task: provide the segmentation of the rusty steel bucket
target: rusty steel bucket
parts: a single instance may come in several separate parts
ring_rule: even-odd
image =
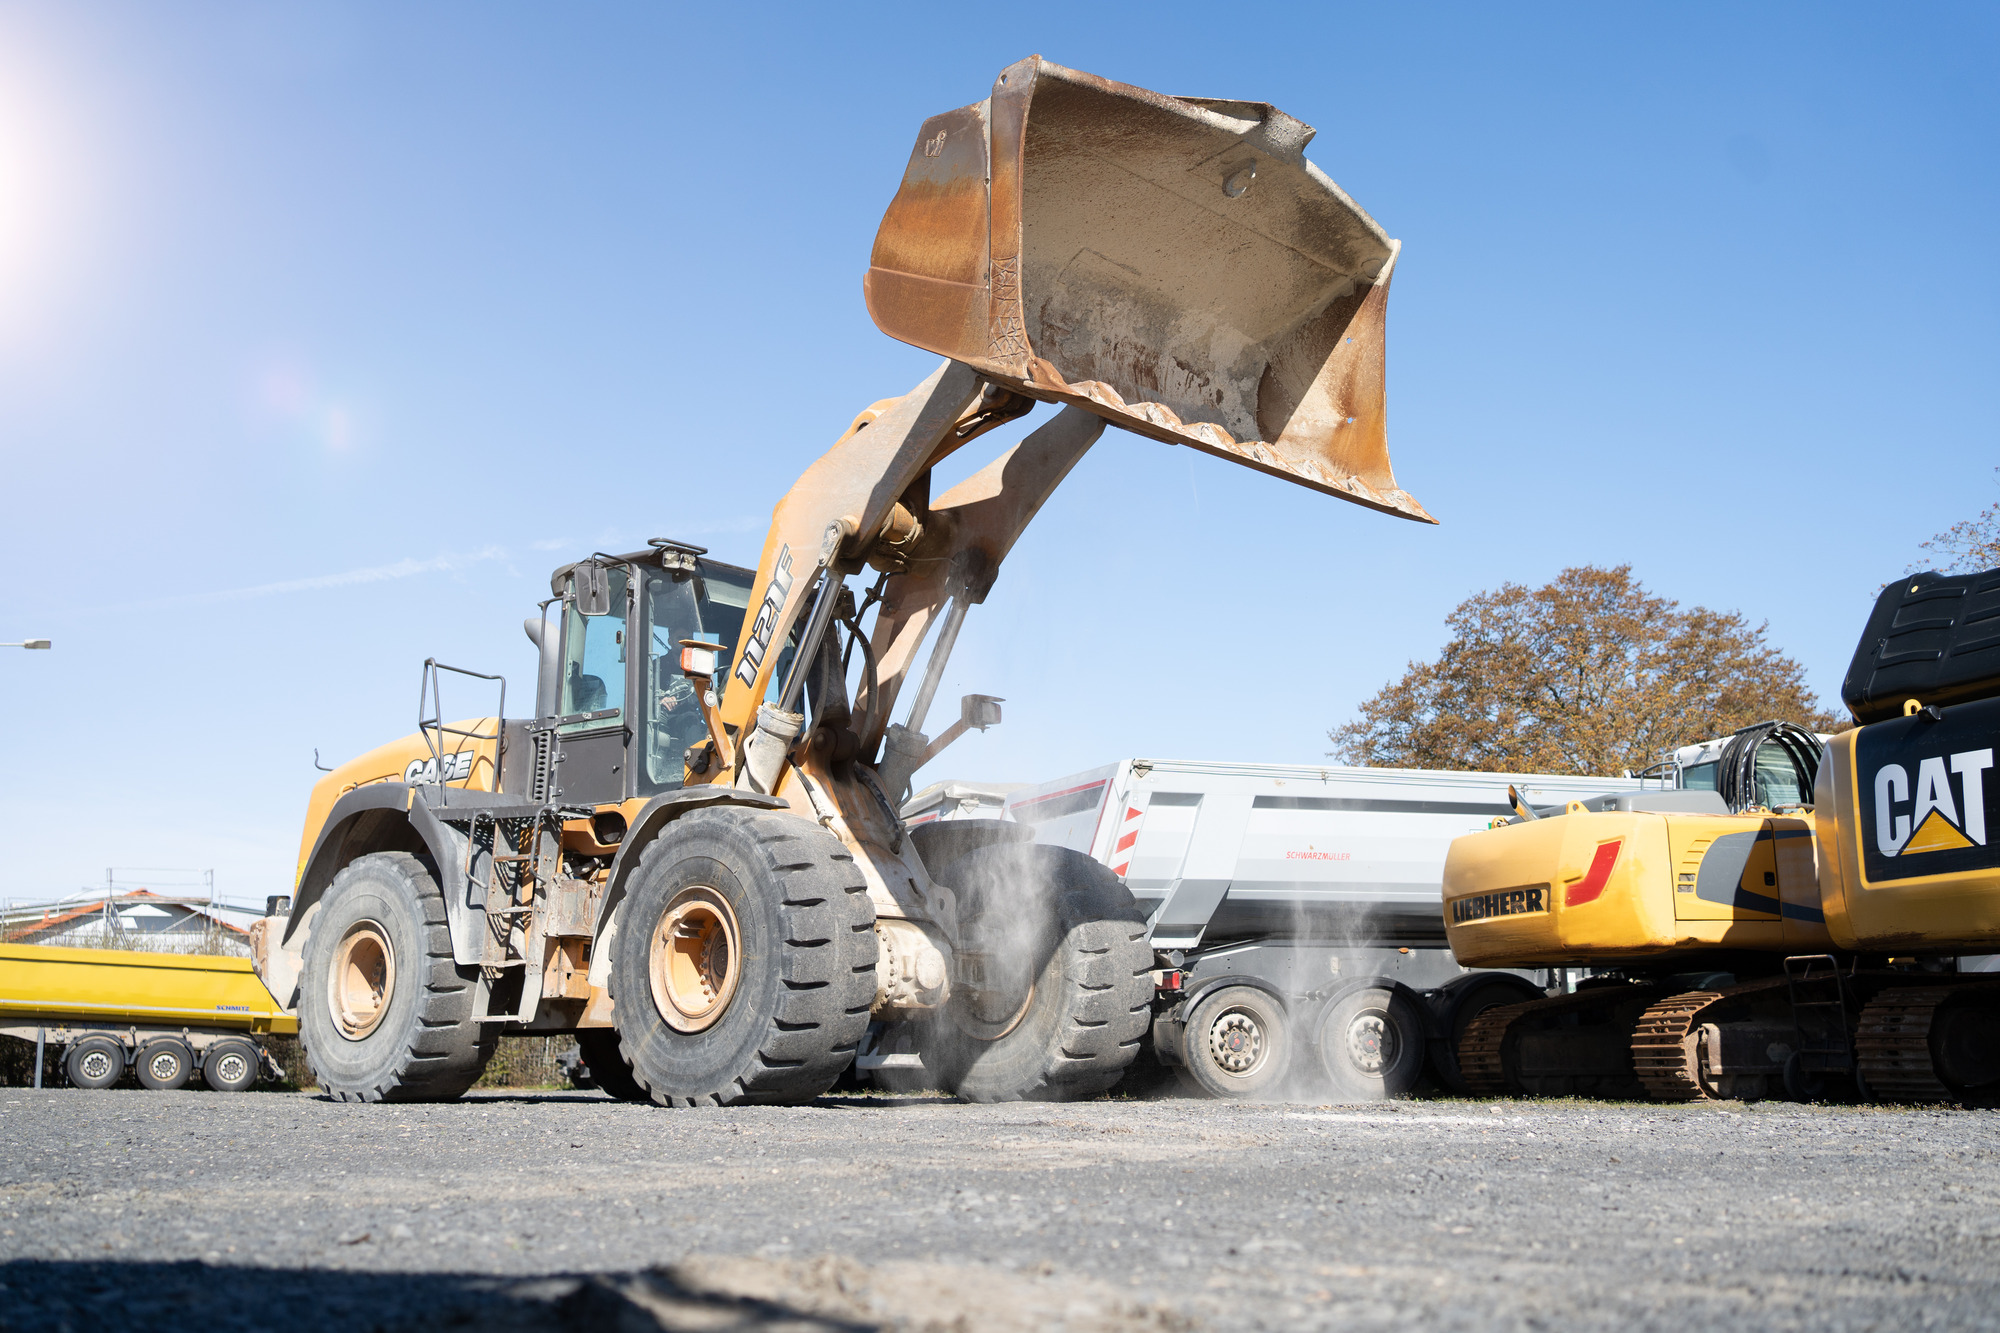
[[[1435,522],[1395,481],[1387,452],[1383,341],[1386,301],[1399,245],[1302,153],[1316,131],[1266,103],[1166,96],[1061,67],[1035,56],[1002,71],[988,100],[928,119],[877,235],[864,289],[870,314],[885,334],[970,365],[991,380],[1043,400],[1076,404],[1138,434],[1195,448],[1385,512]]]

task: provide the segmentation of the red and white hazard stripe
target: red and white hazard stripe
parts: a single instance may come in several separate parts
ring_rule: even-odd
[[[1128,869],[1144,815],[1144,811],[1127,804],[1108,861],[1114,874],[1124,877]]]

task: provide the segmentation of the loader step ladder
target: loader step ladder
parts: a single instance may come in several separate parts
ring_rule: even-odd
[[[1796,1048],[1799,1073],[1808,1077],[1829,1073],[1858,1077],[1854,1048],[1847,1028],[1853,967],[1844,973],[1834,955],[1786,956],[1784,964],[1788,996],[1798,1037]],[[1808,1014],[1815,1020],[1809,1025],[1818,1032],[1809,1031]]]

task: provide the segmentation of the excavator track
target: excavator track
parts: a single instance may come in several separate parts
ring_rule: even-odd
[[[1695,1101],[1710,1097],[1700,1079],[1698,1041],[1694,1019],[1724,994],[1717,991],[1694,991],[1671,996],[1648,1007],[1636,1023],[1632,1039],[1633,1069],[1653,1101]]]
[[[1855,1045],[1858,1069],[1872,1099],[1935,1101],[1954,1100],[1954,1095],[1937,1075],[1930,1048],[1929,1033],[1937,1007],[1953,994],[1953,987],[1903,987],[1883,991],[1862,1009]]]
[[[1629,998],[1625,987],[1596,987],[1553,997],[1491,1008],[1478,1015],[1466,1028],[1457,1048],[1460,1071],[1472,1096],[1506,1096],[1518,1094],[1505,1069],[1505,1045],[1520,1020],[1552,1018],[1615,1005]]]
[[[1476,1016],[1466,1028],[1460,1040],[1457,1055],[1460,1071],[1470,1093],[1475,1096],[1506,1096],[1512,1091],[1507,1082],[1503,1064],[1503,1046],[1512,1024],[1516,1019],[1549,1003],[1545,999],[1489,1008]]]

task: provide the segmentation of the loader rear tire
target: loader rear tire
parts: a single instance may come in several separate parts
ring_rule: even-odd
[[[498,1041],[498,1026],[480,1025],[476,1011],[478,968],[455,965],[442,894],[428,861],[406,852],[382,852],[358,858],[337,874],[317,909],[304,947],[299,1010],[300,1039],[314,1074],[327,1095],[345,1102],[446,1101],[457,1098],[479,1078]]]
[[[1074,1101],[1110,1090],[1137,1056],[1150,1023],[1152,955],[1145,918],[1122,881],[1100,864],[1073,850],[1036,844],[1000,843],[965,854],[936,878],[957,894],[962,947],[986,953],[991,984],[983,993],[955,983],[953,998],[927,1028],[922,1059],[940,1088],[972,1102]]]
[[[615,1099],[623,1101],[644,1102],[650,1100],[648,1093],[635,1079],[621,1052],[618,1034],[614,1028],[579,1029],[575,1034],[582,1059],[594,1086]]]
[[[806,1103],[826,1092],[854,1060],[876,993],[874,913],[864,878],[840,840],[813,823],[785,813],[726,806],[693,811],[677,820],[643,854],[620,912],[611,975],[613,1014],[623,1058],[634,1080],[657,1104],[673,1106]]]

